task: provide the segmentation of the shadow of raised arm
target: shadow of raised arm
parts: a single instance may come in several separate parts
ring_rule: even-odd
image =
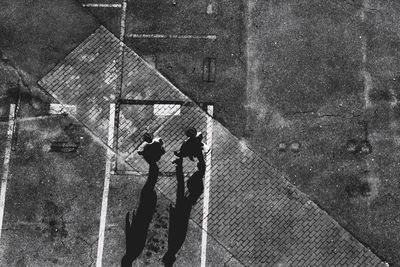
[[[198,157],[199,163],[197,164],[198,170],[189,178],[187,183],[188,189],[188,193],[184,195],[184,178],[182,164],[182,158],[175,160],[177,181],[177,194],[175,207],[170,205],[168,241],[168,249],[162,260],[165,266],[168,267],[173,266],[176,259],[176,254],[181,248],[186,238],[190,215],[192,209],[203,192],[204,187],[203,184],[203,179],[205,172],[205,165],[204,158],[202,155]]]

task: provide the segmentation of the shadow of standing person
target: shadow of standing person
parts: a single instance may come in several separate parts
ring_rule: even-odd
[[[132,266],[133,261],[139,257],[145,246],[149,226],[156,208],[157,199],[157,195],[154,188],[158,178],[159,170],[157,162],[165,152],[162,141],[158,142],[153,142],[145,146],[141,154],[149,165],[149,171],[147,180],[141,191],[140,195],[139,204],[135,214],[133,210],[132,219],[131,223],[129,217],[129,211],[126,215],[125,222],[125,229],[126,251],[121,262],[121,266],[124,267]]]
[[[204,190],[203,179],[205,172],[205,163],[203,153],[196,154],[199,161],[197,165],[198,169],[187,181],[188,192],[185,195],[184,182],[184,177],[182,163],[184,159],[180,158],[174,161],[176,165],[177,191],[175,208],[170,204],[169,217],[168,246],[167,251],[163,257],[162,261],[166,267],[174,266],[173,265],[176,259],[176,254],[181,248],[186,238],[188,227],[189,219],[192,208],[200,197]]]

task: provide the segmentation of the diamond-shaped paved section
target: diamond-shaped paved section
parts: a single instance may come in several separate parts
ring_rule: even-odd
[[[187,97],[166,80],[163,76],[124,44],[110,32],[101,26],[74,50],[50,72],[38,82],[41,86],[63,104],[76,105],[77,109],[76,118],[91,129],[105,142],[107,141],[109,104],[115,101],[123,87],[121,94],[123,98],[146,100],[173,100],[190,101]]]
[[[385,266],[384,262],[341,227],[335,221],[300,192],[272,167],[264,157],[253,152],[244,141],[238,139],[219,123],[213,120],[213,135],[211,147],[211,173],[208,224],[208,233],[233,254],[232,265],[238,260],[242,263],[253,266]],[[105,142],[108,128],[109,105],[114,102],[122,85],[122,98],[141,100],[174,100],[190,102],[188,98],[137,55],[104,28],[101,27],[72,52],[66,59],[40,81],[40,85],[63,104],[77,105],[76,117]],[[209,115],[197,106],[181,106],[178,113],[164,116],[155,116],[154,105],[121,105],[119,117],[119,151],[127,156],[127,162],[139,170],[144,170],[142,160],[133,152],[140,143],[140,135],[145,131],[154,132],[165,140],[168,151],[160,167],[165,172],[171,171],[170,161],[172,157],[172,151],[177,149],[180,141],[184,139],[183,128],[190,126],[196,126],[201,130],[206,128],[207,119]],[[160,179],[158,187],[167,197],[174,200],[175,179]],[[198,224],[202,222],[203,197],[192,211],[192,220]]]

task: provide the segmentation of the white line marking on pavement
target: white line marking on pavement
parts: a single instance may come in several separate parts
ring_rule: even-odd
[[[205,39],[216,40],[216,35],[187,35],[167,34],[129,34],[125,36],[131,38],[145,38],[172,39]]]
[[[106,161],[105,177],[104,182],[104,186],[102,199],[102,203],[100,221],[99,235],[97,251],[97,255],[96,266],[101,267],[102,265],[102,260],[104,244],[104,239],[106,220],[108,200],[109,186],[110,182],[111,170],[111,166],[112,158],[113,154],[111,150],[107,150]],[[115,110],[115,104],[110,104],[110,115],[109,119],[108,138],[108,146],[111,147],[113,146],[114,132]]]
[[[121,12],[120,29],[120,35],[119,52],[120,70],[119,77],[120,77],[119,81],[119,85],[116,89],[115,92],[117,96],[117,99],[120,99],[122,95],[124,83],[123,79],[124,67],[124,51],[125,53],[124,46],[125,28],[126,12],[127,4],[126,0],[123,0],[122,8]],[[115,133],[116,145],[113,147],[118,155],[118,151],[119,147],[118,145],[119,135],[119,126],[120,125],[115,125]],[[118,163],[118,158],[115,158],[115,162],[113,162],[113,172],[114,174],[116,170],[117,172],[119,161]],[[118,104],[115,111],[115,115],[118,119],[120,116],[120,105]],[[119,124],[119,122],[115,122],[117,123]],[[117,75],[118,77],[118,72]]]
[[[211,173],[211,161],[212,145],[213,123],[213,118],[212,120],[213,112],[213,105],[208,105],[207,110],[209,116],[207,116],[207,130],[206,134],[207,142],[206,142],[209,149],[208,153],[206,155],[206,168],[204,186],[203,210],[202,227],[202,232],[201,253],[201,267],[206,267],[207,238],[208,225],[209,203],[209,197]]]
[[[2,230],[4,212],[5,204],[6,189],[7,185],[9,170],[11,154],[11,145],[14,131],[15,123],[15,104],[10,104],[9,118],[8,125],[5,154],[3,166],[3,173],[1,182],[0,199],[0,238],[1,236],[1,228]]]
[[[364,81],[364,92],[365,108],[370,108],[372,105],[369,95],[372,87],[372,85],[373,87],[371,74],[367,71],[366,65],[367,61],[367,36],[365,35],[360,35],[361,42],[362,64],[362,68],[361,73],[363,77]],[[365,14],[365,10],[369,8],[369,0],[364,0],[362,4],[361,15],[361,19],[364,24],[366,18]]]
[[[123,6],[120,4],[102,4],[90,3],[86,3],[81,5],[84,7],[91,7],[108,8],[120,8]]]
[[[127,4],[127,1],[125,0],[124,0],[122,6],[122,10],[120,26],[120,41],[124,42],[125,30],[126,13]]]

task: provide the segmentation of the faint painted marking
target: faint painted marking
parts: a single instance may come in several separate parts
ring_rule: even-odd
[[[211,161],[212,145],[213,123],[213,118],[212,120],[213,112],[213,105],[208,105],[207,110],[209,116],[207,116],[207,125],[206,136],[207,140],[206,144],[209,148],[208,154],[207,152],[206,157],[206,168],[204,186],[203,210],[202,227],[202,232],[201,253],[201,267],[206,267],[207,238],[208,223],[209,205],[209,197],[211,173]]]
[[[215,14],[216,12],[215,4],[215,0],[208,0],[206,12],[207,14],[212,15],[210,14]]]
[[[1,182],[0,199],[0,238],[1,236],[1,232],[3,223],[3,219],[5,203],[6,190],[9,172],[11,153],[11,146],[13,135],[15,124],[15,104],[10,104],[9,118],[8,122],[8,126],[5,153],[3,167],[3,173]]]
[[[76,114],[76,106],[74,105],[65,105],[53,103],[51,103],[49,113],[52,115],[58,115],[67,113],[72,115],[75,116]]]
[[[213,4],[211,3],[210,2],[207,6],[207,14],[212,14],[213,12]]]
[[[128,1],[124,0],[122,4],[122,10],[120,26],[120,41],[123,41],[124,39],[125,34],[125,30],[126,14],[127,2]]]
[[[106,161],[106,166],[104,184],[103,194],[102,199],[102,203],[100,221],[100,225],[98,243],[97,252],[97,256],[96,267],[102,267],[102,260],[104,244],[104,239],[106,220],[108,201],[109,188],[111,172],[111,166],[112,158],[113,154],[111,150],[107,150]],[[108,129],[108,146],[111,147],[113,146],[114,136],[114,132],[115,110],[115,104],[110,104],[109,128]]]
[[[186,35],[166,34],[129,34],[125,37],[134,38],[146,38],[165,39],[203,39],[216,40],[216,35]]]
[[[364,34],[364,36],[360,36],[361,42],[362,64],[362,68],[361,75],[363,76],[364,82],[364,94],[365,108],[368,108],[372,106],[372,104],[369,97],[369,94],[373,86],[371,74],[367,71],[366,67],[367,59],[367,38]],[[369,8],[369,0],[363,0],[363,5],[361,11],[361,19],[364,23],[366,18],[365,14],[365,10]]]
[[[390,102],[391,106],[393,107],[397,105],[398,104],[398,100],[395,92],[393,89],[394,88],[389,88],[389,91],[391,95],[392,99]]]
[[[106,8],[120,8],[124,5],[120,4],[104,4],[90,3],[86,3],[81,5],[84,7],[89,7]]]

